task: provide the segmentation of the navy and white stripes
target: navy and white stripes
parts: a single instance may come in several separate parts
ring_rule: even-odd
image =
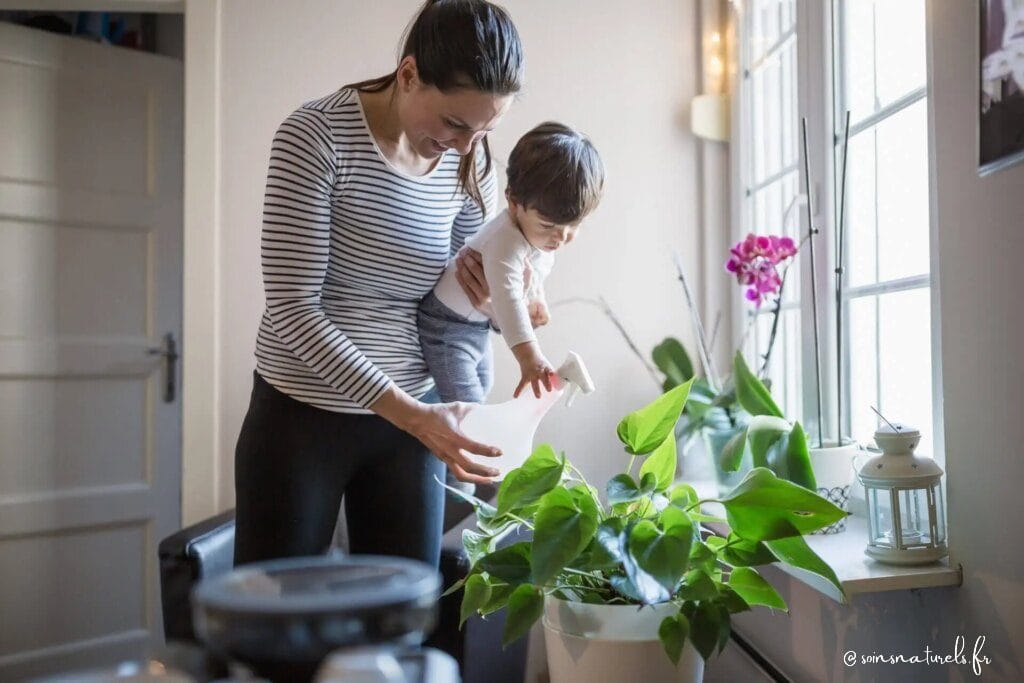
[[[464,190],[457,189],[459,157],[453,150],[446,153],[428,175],[413,177],[390,167],[371,137],[356,91],[345,89],[297,109],[280,126],[273,140],[265,197],[262,236],[262,266],[267,303],[258,334],[256,353],[258,372],[273,386],[295,399],[335,412],[364,413],[393,383],[413,396],[422,396],[432,384],[421,354],[416,325],[418,302],[431,291],[449,259],[484,222],[484,215]],[[494,213],[497,185],[493,169],[480,183],[490,218]]]

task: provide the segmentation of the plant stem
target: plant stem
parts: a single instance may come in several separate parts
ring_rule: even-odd
[[[696,507],[699,512],[699,506],[705,503],[722,503],[722,501],[718,499],[702,499],[697,501],[689,506],[685,508],[685,511],[689,511]]]
[[[804,156],[804,180],[808,197],[807,206],[807,220],[810,233],[809,250],[812,285],[811,290],[813,339],[814,343],[815,382],[818,436],[819,447],[823,447],[823,438],[824,426],[822,416],[821,376],[820,357],[820,346],[818,326],[817,283],[815,261],[814,236],[817,232],[813,226],[812,192],[810,182],[810,171],[809,152],[807,136],[807,122],[805,116],[801,121],[802,136]]]
[[[516,521],[525,526],[531,530],[535,529],[534,528],[533,524],[517,516],[510,512],[506,513],[506,515]]]
[[[784,270],[776,297],[775,306],[772,314],[773,318],[768,345],[766,350],[762,357],[763,363],[759,375],[761,379],[765,378],[776,339],[779,321],[784,288],[789,270],[788,265]]]
[[[696,308],[690,288],[683,269],[682,261],[677,251],[673,251],[673,257],[678,273],[678,278],[682,284],[686,300],[695,328],[697,338],[699,355],[710,387],[716,394],[719,390],[720,384],[712,362],[710,350],[699,313]]]
[[[600,576],[597,576],[591,573],[567,567],[564,567],[563,571],[574,574],[586,577],[591,579],[597,581],[611,585],[610,580]]]
[[[584,297],[574,297],[560,300],[551,304],[552,309],[565,304],[574,303],[582,303],[600,308],[615,326],[633,353],[641,362],[660,391],[663,385],[663,381],[654,367],[641,352],[603,296],[600,296],[597,300]]]
[[[626,471],[627,474],[631,475],[633,467],[637,458],[637,454],[633,454],[631,457],[629,464]]]

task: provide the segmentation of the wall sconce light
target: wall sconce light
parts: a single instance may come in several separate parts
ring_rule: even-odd
[[[691,105],[691,129],[694,135],[706,140],[727,142],[730,138],[730,99],[728,94],[724,92],[725,74],[724,46],[720,31],[714,31],[705,39],[703,49],[703,58],[704,69],[703,80],[705,92],[693,98]]]

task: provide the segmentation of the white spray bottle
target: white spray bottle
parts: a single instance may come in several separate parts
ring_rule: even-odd
[[[521,466],[532,452],[535,433],[542,419],[561,396],[566,395],[566,405],[570,407],[577,393],[589,394],[594,391],[594,384],[580,356],[570,351],[565,361],[558,369],[552,383],[552,391],[548,392],[542,389],[540,398],[535,397],[530,387],[524,388],[519,397],[502,403],[481,405],[473,409],[463,420],[460,427],[467,436],[479,442],[500,448],[503,456],[493,457],[470,455],[472,459],[487,466],[496,468],[501,472],[496,479],[501,479],[511,470]]]

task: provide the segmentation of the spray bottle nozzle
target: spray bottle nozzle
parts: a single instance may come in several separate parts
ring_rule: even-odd
[[[584,394],[592,393],[595,389],[593,381],[582,359],[577,353],[570,351],[565,361],[559,368],[557,373],[562,380],[569,384],[566,393],[566,406],[570,407],[580,390]]]

